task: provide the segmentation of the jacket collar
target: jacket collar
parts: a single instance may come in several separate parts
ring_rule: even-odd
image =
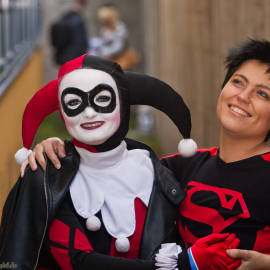
[[[161,164],[159,160],[151,148],[139,142],[128,139],[126,139],[127,144],[129,149],[139,148],[148,150],[150,152],[150,156],[154,166],[155,178],[149,203],[141,241],[140,256],[141,259],[151,259],[158,250],[163,242],[176,242],[178,234],[177,228],[178,218],[179,204],[185,198],[185,193],[182,189],[179,182],[175,178],[172,172]]]
[[[48,203],[49,221],[50,223],[53,219],[59,206],[63,200],[69,189],[69,187],[77,172],[79,167],[80,162],[80,158],[72,142],[68,140],[65,143],[66,157],[61,159],[61,169],[57,170],[48,158],[46,172],[46,178],[47,192],[49,192],[48,197]]]
[[[144,144],[130,139],[125,139],[128,150],[135,149],[144,149],[150,152],[150,157],[153,163],[155,176],[153,187],[148,206],[147,213],[142,236],[141,243],[140,253],[139,257],[142,259],[151,259],[158,250],[163,242],[175,242],[178,234],[177,227],[179,206],[180,202],[185,198],[185,193],[182,189],[179,182],[175,178],[172,172],[161,164],[159,160],[151,148]],[[71,183],[78,169],[80,161],[80,158],[74,146],[71,142],[66,142],[66,150],[67,156],[63,159],[65,170],[59,170],[62,172],[55,173],[56,177],[49,177],[49,182],[56,188],[54,194],[52,209],[56,210],[58,206],[68,190]],[[53,217],[55,213],[51,213],[50,217]]]

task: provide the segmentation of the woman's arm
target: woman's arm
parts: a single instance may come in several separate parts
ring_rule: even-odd
[[[269,270],[270,268],[270,255],[264,254],[256,251],[250,250],[230,249],[231,250],[227,250],[227,254],[231,257],[233,258],[240,259],[242,262],[240,266],[237,270]]]
[[[65,157],[66,153],[65,152],[65,147],[64,143],[61,139],[56,137],[52,137],[42,141],[41,143],[37,144],[33,150],[33,152],[29,154],[28,159],[21,165],[20,172],[21,177],[25,176],[24,175],[25,169],[28,164],[29,164],[32,170],[36,170],[37,169],[37,165],[36,160],[40,164],[44,171],[46,165],[46,161],[45,161],[43,153],[45,152],[47,156],[51,161],[54,164],[55,168],[59,169],[61,167],[58,155],[60,158]]]

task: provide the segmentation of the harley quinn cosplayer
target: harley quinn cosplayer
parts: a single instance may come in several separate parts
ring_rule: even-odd
[[[177,225],[179,203],[184,199],[185,193],[169,169],[163,166],[150,148],[141,143],[124,138],[128,129],[130,104],[144,104],[151,105],[166,113],[175,123],[185,138],[189,141],[191,125],[189,111],[181,97],[166,84],[149,76],[123,72],[118,64],[98,57],[84,55],[63,65],[59,71],[58,78],[49,83],[37,92],[27,105],[23,118],[23,138],[24,148],[19,153],[24,160],[27,156],[37,129],[44,117],[58,109],[73,140],[65,144],[66,157],[61,159],[61,167],[58,171],[49,161],[44,172],[41,168],[34,172],[28,170],[25,176],[19,180],[9,195],[4,208],[0,234],[0,263],[14,262],[18,269],[76,269],[107,270],[136,269],[140,270],[163,269],[190,269],[188,257],[185,248],[182,253],[176,244],[163,245],[161,250],[161,243],[180,242]],[[225,249],[238,247],[239,241],[234,235],[224,234],[214,234],[196,242],[192,247],[196,262],[200,269],[234,269],[239,265],[239,261],[228,257]],[[189,155],[193,149],[179,149]]]
[[[177,154],[163,159],[162,163],[173,171],[188,195],[182,202],[179,210],[180,216],[179,231],[187,246],[192,245],[197,239],[213,232],[234,232],[240,240],[240,248],[250,250],[231,250],[227,252],[233,257],[242,259],[241,270],[270,269],[270,256],[264,254],[270,254],[270,220],[269,211],[270,147],[265,143],[269,137],[270,115],[270,43],[266,41],[254,40],[250,39],[230,50],[226,59],[227,71],[217,106],[217,114],[221,125],[220,140],[220,146],[209,149],[198,150],[196,155],[186,159]],[[55,156],[48,146],[55,145],[59,152],[64,151],[60,139],[48,139],[35,148],[36,156],[42,164],[40,153],[45,150],[50,157]],[[32,154],[29,162],[33,170],[36,164]]]

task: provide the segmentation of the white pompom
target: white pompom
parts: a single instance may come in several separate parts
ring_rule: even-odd
[[[123,237],[121,238],[117,238],[115,244],[116,250],[119,252],[124,253],[129,251],[130,247],[130,243],[128,239],[128,238]]]
[[[178,146],[178,150],[180,154],[184,157],[189,157],[193,156],[196,152],[197,148],[197,145],[195,141],[191,139],[183,139],[179,142]]]
[[[101,223],[98,217],[94,216],[92,216],[88,218],[86,222],[86,226],[89,231],[98,231],[100,229],[101,225]]]
[[[27,160],[28,156],[28,155],[33,151],[28,149],[24,147],[20,149],[15,153],[15,155],[14,156],[17,163],[20,165],[26,160]]]

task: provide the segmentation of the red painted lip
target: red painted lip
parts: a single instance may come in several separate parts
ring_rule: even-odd
[[[228,106],[231,112],[235,115],[242,117],[251,117],[252,115],[248,112],[239,106],[233,104],[229,104]],[[243,111],[248,115],[246,116],[242,115],[239,113],[235,112],[232,110],[231,109],[232,106],[238,108]]]
[[[104,121],[93,121],[95,122],[90,122],[84,123],[80,125],[83,129],[90,130],[96,129],[100,127],[104,124]]]

